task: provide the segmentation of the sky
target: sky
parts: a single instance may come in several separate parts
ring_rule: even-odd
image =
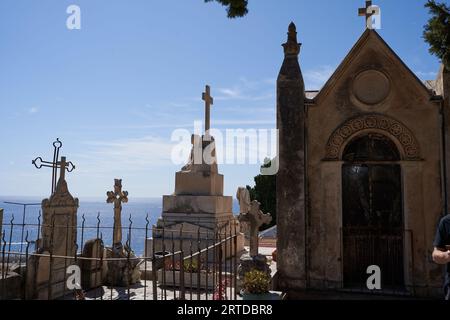
[[[57,137],[64,143],[61,151],[77,168],[66,176],[71,193],[80,198],[101,197],[114,186],[114,178],[122,178],[124,189],[129,191],[130,197],[157,197],[174,192],[175,174],[183,165],[172,161],[172,151],[181,142],[172,139],[175,130],[194,131],[194,121],[203,121],[204,103],[201,98],[206,84],[210,85],[214,103],[211,109],[211,127],[221,131],[239,129],[269,130],[276,128],[276,78],[283,59],[281,44],[285,42],[288,24],[292,21],[297,25],[298,39],[302,46],[299,58],[307,90],[320,89],[364,31],[366,21],[356,13],[365,4],[363,0],[249,0],[249,15],[239,19],[227,19],[225,7],[213,2],[205,4],[203,0],[38,0],[0,0],[0,196],[21,196],[48,197],[51,189],[51,169],[37,170],[30,161],[38,156],[52,160],[52,143]],[[381,29],[377,31],[421,80],[434,79],[439,68],[439,60],[428,53],[428,46],[422,39],[423,27],[428,19],[428,11],[422,6],[426,1],[395,0],[378,0],[373,3],[381,7]],[[253,177],[258,174],[260,163],[219,163],[219,170],[225,177],[225,194],[234,196],[238,186],[253,185]],[[70,15],[66,11],[70,5],[78,5],[81,13],[81,30],[69,30],[65,23]]]

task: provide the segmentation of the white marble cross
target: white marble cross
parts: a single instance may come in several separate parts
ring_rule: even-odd
[[[206,85],[205,92],[202,93],[202,100],[206,101],[205,102],[205,135],[208,139],[209,136],[210,124],[210,108],[212,104],[213,106],[213,98],[210,94],[210,86],[208,85]]]
[[[113,238],[113,245],[118,244],[122,242],[122,230],[121,219],[122,203],[128,203],[128,191],[122,191],[122,179],[115,179],[114,191],[107,192],[107,203],[114,203],[114,215]]]
[[[272,220],[270,213],[264,214],[260,209],[260,203],[254,199],[251,203],[249,213],[241,213],[239,216],[239,222],[246,222],[250,224],[250,256],[258,256],[259,236],[259,228],[264,224],[269,224]]]

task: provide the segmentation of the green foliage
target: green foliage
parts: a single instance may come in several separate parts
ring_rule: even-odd
[[[450,68],[450,8],[444,3],[438,3],[434,0],[429,0],[425,5],[429,10],[431,17],[428,22],[428,24],[424,26],[424,30],[423,37],[430,46],[429,51],[440,59],[448,71]]]
[[[223,5],[228,7],[227,10],[227,14],[228,18],[232,18],[241,17],[245,16],[248,12],[247,5],[248,7],[248,0],[205,0],[205,2],[208,2],[215,1]]]
[[[194,273],[198,273],[200,269],[199,266],[198,262],[196,259],[192,259],[192,262],[191,259],[187,259],[185,260],[184,261],[184,266],[183,264],[184,270],[185,272]]]
[[[249,191],[251,200],[256,200],[261,203],[261,210],[265,213],[271,213],[272,219],[271,223],[268,225],[263,225],[260,230],[264,230],[276,224],[276,175],[257,175],[254,179],[255,183],[255,187],[246,186]],[[261,168],[269,168],[271,165],[271,161],[266,158],[265,163]]]
[[[269,292],[270,288],[271,277],[267,273],[254,269],[246,273],[245,273],[243,282],[242,287],[245,293],[254,294],[261,294]]]

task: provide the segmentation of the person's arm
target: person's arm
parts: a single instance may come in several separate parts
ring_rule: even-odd
[[[439,248],[435,247],[432,254],[433,261],[438,264],[445,264],[450,263],[450,251],[448,250],[446,251]]]

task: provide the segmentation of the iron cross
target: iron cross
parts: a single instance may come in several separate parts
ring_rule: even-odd
[[[52,162],[48,161],[44,161],[41,157],[37,157],[36,159],[32,160],[32,164],[38,169],[40,169],[43,167],[47,167],[52,168],[52,185],[51,194],[55,193],[57,182],[57,173],[58,167],[60,170],[60,178],[65,179],[65,170],[71,172],[75,169],[75,165],[71,162],[67,162],[66,157],[61,157],[61,161],[58,161],[59,155],[59,151],[62,146],[62,142],[58,138],[53,144],[54,149],[53,158]]]
[[[209,137],[210,123],[210,108],[212,104],[213,106],[213,98],[210,94],[210,86],[208,85],[206,85],[205,92],[202,93],[202,100],[206,101],[205,102],[205,133],[206,137]]]

